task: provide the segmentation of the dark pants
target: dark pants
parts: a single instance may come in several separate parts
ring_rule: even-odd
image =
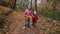
[[[25,27],[28,27],[29,29],[30,24],[30,20],[26,20],[25,23]]]
[[[32,23],[33,26],[36,27],[36,24],[38,23]]]
[[[35,27],[36,27],[37,23],[38,22],[33,20],[32,22],[32,26]]]

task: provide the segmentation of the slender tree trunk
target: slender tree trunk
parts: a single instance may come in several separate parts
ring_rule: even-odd
[[[4,4],[3,3],[3,0],[0,0],[0,5]]]
[[[27,6],[28,4],[28,0],[27,1]]]
[[[32,0],[31,1],[31,11],[32,9]]]
[[[56,2],[58,1],[54,1],[53,6],[53,10],[56,10]]]
[[[35,10],[37,11],[37,0],[35,0]],[[37,13],[38,13],[39,12],[37,12]]]
[[[15,0],[14,3],[13,9],[15,9],[16,3],[17,0]]]
[[[46,1],[48,2],[49,0]]]

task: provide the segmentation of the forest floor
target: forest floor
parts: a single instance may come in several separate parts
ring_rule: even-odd
[[[7,16],[6,17],[5,22],[7,23],[5,24],[3,29],[0,30],[0,34],[60,34],[60,21],[55,20],[49,21],[44,17],[42,16],[40,16],[37,23],[37,27],[35,28],[31,25],[30,24],[30,28],[24,29],[23,28],[25,24],[23,13],[22,11],[13,11]],[[5,10],[7,10],[6,8]]]

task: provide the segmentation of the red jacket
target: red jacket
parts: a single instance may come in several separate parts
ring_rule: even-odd
[[[37,23],[38,17],[36,14],[33,14],[34,17],[32,17],[32,21],[33,23]]]

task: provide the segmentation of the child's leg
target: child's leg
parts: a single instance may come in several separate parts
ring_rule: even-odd
[[[25,25],[25,27],[29,27],[30,25],[30,21],[28,20],[26,20]]]
[[[30,25],[30,20],[28,20],[28,28]]]
[[[32,23],[33,27],[36,27],[36,23]]]
[[[25,20],[25,26],[26,28],[28,23],[27,22],[29,21]]]

